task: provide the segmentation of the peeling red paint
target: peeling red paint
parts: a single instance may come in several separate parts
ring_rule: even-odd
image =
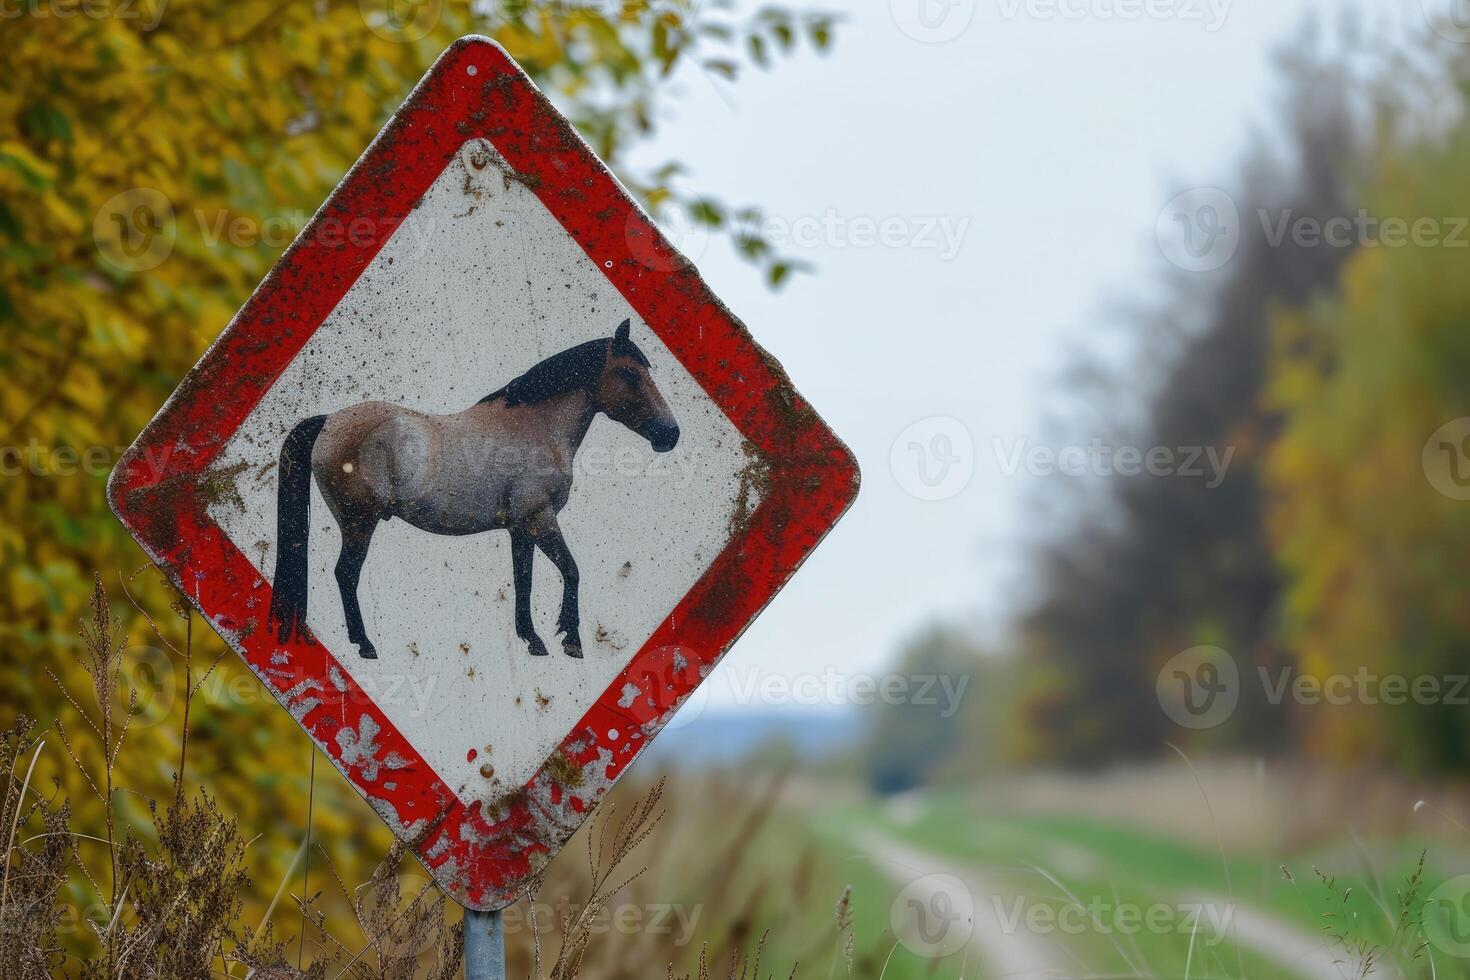
[[[444,54],[115,469],[107,493],[118,517],[339,768],[458,901],[477,910],[503,907],[516,899],[526,880],[555,853],[849,506],[857,491],[858,470],[851,455],[790,385],[784,374],[620,188],[605,167],[503,51],[485,38],[465,38]],[[762,465],[759,504],[744,514],[722,553],[530,781],[500,802],[464,804],[325,649],[310,639],[280,643],[260,619],[270,607],[271,587],[207,514],[221,486],[211,468],[223,447],[469,137],[488,139],[749,441]],[[344,241],[326,234],[327,223],[368,217],[374,234]]]

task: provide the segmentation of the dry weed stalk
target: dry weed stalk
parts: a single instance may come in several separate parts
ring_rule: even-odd
[[[43,744],[33,737],[33,722],[23,717],[0,736],[0,763],[8,773],[6,791],[0,809],[0,825],[6,834],[3,884],[0,888],[0,975],[10,980],[45,980],[61,965],[62,951],[58,933],[63,914],[61,896],[72,851],[66,830],[70,808],[65,802],[53,807],[30,786],[30,777]],[[31,838],[17,839],[19,831],[39,818],[42,831]],[[23,777],[17,773],[22,763],[27,767]],[[40,840],[38,848],[27,846]]]
[[[0,737],[0,760],[9,775],[0,816],[6,858],[0,887],[0,979],[37,980],[57,975],[67,957],[57,934],[64,917],[67,876],[75,873],[103,903],[104,920],[89,922],[98,951],[68,968],[83,980],[214,980],[242,965],[253,980],[326,980],[333,955],[301,971],[286,965],[286,941],[277,941],[269,924],[257,933],[238,925],[249,880],[244,868],[245,845],[238,828],[205,793],[190,800],[185,791],[189,704],[223,654],[195,676],[191,612],[185,598],[173,592],[171,608],[184,624],[184,645],[175,645],[130,592],[128,597],[160,642],[183,666],[184,721],[173,797],[165,811],[148,801],[149,820],[141,828],[119,828],[113,804],[122,745],[138,706],[137,691],[121,683],[126,638],[112,614],[100,579],[97,575],[76,661],[91,681],[91,704],[85,706],[48,667],[47,673],[98,744],[81,743],[59,719],[53,725],[69,761],[101,804],[106,837],[71,832],[69,802],[53,804],[31,787],[31,773],[42,746],[24,719]],[[351,903],[368,945],[335,976],[364,980],[450,980],[463,958],[459,927],[446,927],[443,895],[429,902],[421,893],[402,911],[396,871],[404,852],[400,845],[387,858]],[[76,846],[83,839],[106,846],[108,875],[103,888]],[[422,959],[435,958],[427,974],[421,973]],[[101,765],[83,762],[100,751]],[[341,951],[345,943],[328,938]]]
[[[833,911],[839,940],[839,950],[834,950],[832,962],[828,975],[830,980],[835,971],[837,952],[840,951],[845,962],[847,975],[851,977],[854,962],[855,948],[855,937],[853,931],[852,889],[849,884],[844,889]]]
[[[158,836],[156,848],[149,849],[131,833],[120,850],[118,866],[123,878],[124,914],[98,930],[106,955],[86,965],[81,974],[84,980],[150,980],[157,977],[205,980],[217,975],[216,964],[225,966],[237,942],[236,927],[248,878],[243,865],[245,847],[234,820],[226,818],[208,796],[201,793],[196,801],[178,800],[161,816],[150,801],[149,808]]]
[[[425,980],[453,980],[462,962],[464,943],[462,922],[450,925],[446,914],[447,896],[429,880],[415,888],[405,904],[401,868],[411,846],[406,842],[396,840],[367,882],[353,891],[342,879],[324,849],[323,856],[341,890],[350,897],[354,918],[366,942],[355,952],[331,935],[319,911],[315,916],[318,930],[327,940],[333,960],[346,957],[345,965],[333,976],[369,980],[414,980],[422,975]]]
[[[1336,955],[1334,962],[1351,980],[1363,980],[1380,972],[1381,964],[1386,961],[1394,963],[1398,969],[1392,971],[1404,976],[1413,975],[1412,965],[1420,960],[1428,943],[1424,937],[1423,910],[1418,898],[1425,880],[1427,851],[1423,851],[1403,890],[1396,892],[1391,906],[1370,867],[1371,899],[1393,929],[1386,944],[1371,940],[1365,935],[1364,924],[1351,903],[1353,888],[1340,886],[1335,878],[1314,866],[1312,870],[1326,891],[1325,908],[1320,914],[1325,932]],[[1300,888],[1290,870],[1283,865],[1281,869],[1285,880],[1293,885],[1301,896]]]
[[[618,877],[620,867],[649,836],[664,817],[661,807],[667,780],[661,780],[621,818],[617,820],[617,805],[610,804],[594,817],[587,834],[588,860],[592,876],[591,893],[576,915],[567,914],[560,924],[562,939],[557,958],[550,971],[550,980],[574,980],[578,975],[594,934],[596,921],[621,891],[646,872],[645,866],[630,874]],[[538,980],[542,976],[539,935],[537,934],[535,966]],[[536,928],[534,894],[531,901],[533,934]]]
[[[137,708],[137,691],[129,688],[127,694],[128,709],[119,722],[115,717],[122,659],[127,639],[112,616],[99,573],[94,576],[94,587],[89,600],[92,620],[83,622],[79,631],[81,645],[75,649],[75,660],[90,679],[97,715],[95,720],[49,666],[44,669],[64,698],[99,741],[102,755],[100,776],[83,762],[73,739],[59,717],[53,725],[68,757],[102,805],[109,869],[109,890],[106,900],[109,914],[116,915],[118,894],[118,875],[114,797],[116,766],[131,719]]]
[[[691,848],[681,848],[677,836],[641,853],[636,849],[657,822],[656,811],[665,803],[667,782],[662,780],[618,822],[611,806],[587,826],[587,865],[558,862],[550,867],[558,896],[593,894],[579,914],[575,905],[562,905],[547,924],[545,909],[558,907],[542,881],[529,903],[530,947],[527,957],[512,956],[512,969],[538,980],[545,978],[542,946],[549,936],[559,942],[550,980],[580,976],[602,980],[713,980],[768,979],[773,975],[760,964],[768,950],[765,936],[755,925],[775,907],[805,906],[816,859],[809,847],[790,865],[771,866],[763,862],[755,840],[774,812],[784,777],[781,773],[753,794],[723,779],[685,784],[698,801],[684,826],[692,831]],[[671,884],[681,892],[707,897],[694,910],[712,909],[720,918],[701,924],[697,915],[683,923],[709,937],[707,942],[683,951],[683,942],[669,944],[669,929],[648,928],[650,911],[665,915],[672,909],[665,889]],[[799,944],[803,949],[795,962],[832,960],[832,976],[839,958],[855,958],[850,891],[834,904],[835,933],[819,929]],[[622,874],[615,870],[619,860],[641,864],[636,873]],[[616,941],[591,942],[591,936],[612,931],[622,933]],[[712,816],[731,830],[715,835],[706,821]],[[622,926],[617,923],[625,909],[636,914]],[[799,975],[794,965],[784,976]],[[749,881],[741,869],[754,871]],[[684,953],[698,958],[690,964]]]
[[[733,952],[725,980],[761,980],[761,961],[768,934],[762,934],[753,957],[748,957],[739,951]],[[701,949],[697,970],[697,974],[675,977],[673,967],[669,967],[668,980],[713,980],[714,976],[709,965],[707,949]],[[786,980],[794,980],[797,974],[798,966],[794,965]]]
[[[238,925],[248,884],[240,829],[206,793],[185,793],[190,704],[224,653],[196,672],[191,610],[184,597],[173,591],[170,607],[182,624],[183,644],[174,643],[122,582],[127,598],[181,668],[183,716],[173,794],[165,810],[148,801],[149,819],[137,828],[120,827],[114,806],[121,749],[138,707],[138,692],[121,681],[127,643],[97,576],[76,660],[91,682],[90,704],[72,695],[54,671],[46,670],[80,720],[80,730],[53,723],[67,759],[100,803],[105,837],[69,830],[70,804],[60,797],[60,781],[49,799],[32,787],[31,778],[44,746],[25,719],[0,736],[0,759],[8,774],[0,817],[6,859],[0,884],[0,979],[43,980],[65,968],[83,980],[206,980],[243,975],[262,980],[454,980],[463,961],[463,924],[448,922],[446,895],[430,882],[405,895],[399,871],[410,846],[398,842],[364,885],[351,890],[327,862],[348,900],[363,943],[336,938],[311,895],[298,900],[321,937],[312,965],[289,964],[287,956],[297,937],[278,940],[268,919],[258,931]],[[676,967],[648,946],[624,941],[594,970],[587,958],[601,918],[616,898],[648,869],[622,870],[663,818],[664,780],[621,816],[616,805],[605,808],[588,826],[589,896],[579,910],[561,915],[558,955],[544,978],[534,900],[531,918],[535,980],[574,980],[586,972],[610,980],[676,975]],[[59,937],[69,876],[76,876],[101,901],[102,921],[87,921],[98,952],[70,963]],[[727,980],[759,979],[765,935],[750,958],[743,951],[769,883],[757,882],[722,935],[721,948],[729,951]],[[777,779],[744,815],[731,842],[717,852],[700,893],[723,890],[749,842],[773,811],[781,780]],[[852,974],[851,893],[844,893],[835,910],[840,948]],[[94,841],[107,850],[105,888],[81,854],[81,841]],[[701,948],[696,978],[712,980],[710,960],[725,961],[706,946]],[[803,858],[797,891],[803,894],[810,863]],[[95,735],[94,746],[75,738],[78,730]]]
[[[222,646],[207,667],[196,680],[194,676],[193,608],[182,593],[178,591],[156,566],[143,566],[127,579],[121,581],[121,588],[129,602],[147,624],[155,639],[182,665],[184,678],[182,686],[183,694],[182,716],[180,723],[180,753],[176,781],[176,796],[181,793],[185,778],[190,729],[190,713],[193,700],[225,656],[225,650]],[[153,616],[135,597],[128,584],[150,568],[157,573],[160,583],[170,596],[170,610],[184,625],[184,642],[182,648],[170,640]]]

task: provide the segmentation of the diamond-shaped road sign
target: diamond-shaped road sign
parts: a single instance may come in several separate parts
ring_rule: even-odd
[[[456,900],[485,912],[513,902],[844,512],[858,490],[853,457],[508,55],[487,38],[458,40],[434,66],[118,465],[108,495],[125,526]]]

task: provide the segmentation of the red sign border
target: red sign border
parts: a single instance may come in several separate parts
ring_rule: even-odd
[[[470,36],[456,42],[442,55],[114,470],[107,493],[116,515],[344,774],[458,902],[487,911],[512,903],[848,508],[858,492],[859,473],[853,456],[792,387],[786,376],[635,204],[593,152],[503,49],[486,37]],[[494,807],[462,803],[325,648],[311,640],[278,641],[268,621],[271,587],[207,514],[210,507],[229,499],[231,474],[214,467],[219,452],[467,140],[488,139],[747,439],[752,459],[747,476],[760,501],[739,523],[726,547],[530,782]]]

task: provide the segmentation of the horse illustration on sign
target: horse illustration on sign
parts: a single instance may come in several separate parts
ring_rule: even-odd
[[[304,634],[308,605],[308,557],[310,486],[313,476],[340,530],[343,544],[334,569],[350,639],[364,660],[378,657],[365,628],[358,599],[359,578],[376,528],[395,517],[431,534],[461,536],[506,529],[511,535],[516,632],[534,657],[549,654],[534,628],[531,613],[533,554],[538,547],[563,577],[563,594],[558,626],[566,656],[582,659],[577,564],[557,522],[572,489],[575,456],[597,415],[604,414],[647,440],[656,453],[674,450],[681,432],[665,399],[653,382],[648,358],[631,339],[631,321],[624,320],[611,339],[589,341],[548,358],[461,414],[434,416],[375,400],[299,422],[289,433],[280,451],[277,520],[278,542],[271,613],[282,641]]]

